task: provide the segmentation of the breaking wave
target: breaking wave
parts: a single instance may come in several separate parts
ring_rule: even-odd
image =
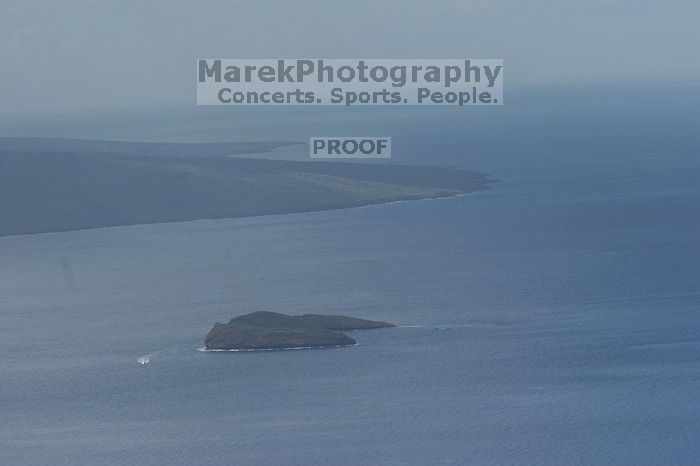
[[[277,348],[270,348],[248,349],[211,349],[204,347],[197,348],[198,351],[205,352],[251,352],[274,351],[280,351],[303,350],[323,349],[332,348],[341,348],[345,347],[358,346],[358,343],[350,345],[340,345],[318,346],[299,347]]]

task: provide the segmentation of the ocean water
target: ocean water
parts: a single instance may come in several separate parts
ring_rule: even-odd
[[[666,152],[641,137],[628,143],[566,144],[581,137],[559,131],[546,146],[529,145],[527,151],[473,153],[464,137],[441,138],[434,160],[488,171],[501,180],[490,190],[456,198],[408,202],[309,214],[124,227],[0,238],[0,463],[85,464],[655,464],[698,464],[700,451],[700,157],[680,146]],[[397,329],[353,332],[359,346],[336,349],[238,353],[198,352],[212,323],[255,310],[338,313],[396,322]],[[411,145],[419,150],[430,145],[418,136]]]

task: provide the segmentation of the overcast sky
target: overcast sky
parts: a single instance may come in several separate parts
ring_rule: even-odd
[[[534,82],[679,81],[698,81],[700,70],[698,47],[700,43],[700,2],[666,0],[496,1],[408,1],[404,0],[338,1],[204,1],[0,0],[0,111],[6,115],[14,113],[34,113],[46,109],[93,108],[195,102],[195,58],[504,58],[505,87]]]

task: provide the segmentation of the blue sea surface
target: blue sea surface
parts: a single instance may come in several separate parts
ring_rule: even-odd
[[[472,154],[470,143],[453,130],[454,138],[441,138],[435,160],[490,172],[498,181],[490,190],[455,198],[409,202],[317,213],[125,227],[0,238],[0,463],[87,464],[622,464],[698,464],[700,457],[700,156],[691,150],[664,151],[639,142],[639,150],[598,150],[596,145],[562,145],[582,138],[557,132],[559,150]],[[396,322],[399,328],[353,332],[359,346],[335,349],[237,353],[198,352],[212,323],[257,310],[334,313]],[[395,147],[429,148],[428,137],[394,140]],[[146,366],[136,360],[147,355]]]

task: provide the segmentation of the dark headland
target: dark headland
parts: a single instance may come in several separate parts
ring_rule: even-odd
[[[237,143],[191,144],[131,143],[50,139],[0,138],[0,236],[65,231],[102,227],[308,212],[361,206],[403,200],[445,197],[487,189],[490,181],[487,174],[450,168],[369,163],[310,162],[239,158],[241,153],[264,152],[285,143]]]
[[[242,350],[308,348],[336,346],[347,346],[356,344],[356,340],[340,332],[344,331],[395,327],[390,323],[343,316],[310,314],[292,316],[278,313],[259,311],[233,318],[226,324],[216,323],[205,338],[205,349],[210,350]]]

